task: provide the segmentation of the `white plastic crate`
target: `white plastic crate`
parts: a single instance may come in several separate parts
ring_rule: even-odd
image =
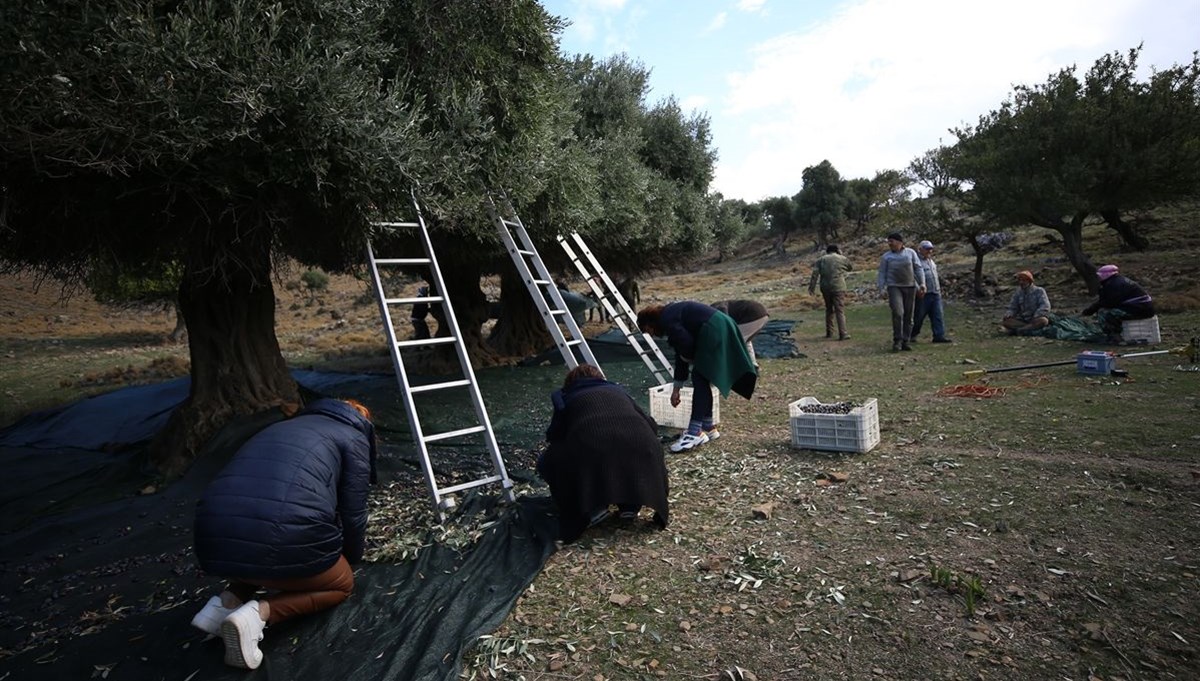
[[[1154,316],[1148,319],[1132,320],[1123,320],[1121,329],[1123,342],[1130,344],[1159,344],[1161,340],[1158,317]]]
[[[805,397],[789,404],[792,447],[804,449],[825,450],[864,453],[875,447],[881,440],[879,426],[877,400],[873,398],[846,414],[831,414],[807,413],[801,410],[804,406],[823,404],[814,397]]]
[[[654,387],[649,389],[650,416],[657,422],[659,426],[686,429],[689,424],[693,393],[693,388],[689,386],[681,388],[679,407],[671,407],[670,398],[673,391],[673,382]],[[719,409],[720,405],[720,396],[718,390],[713,386],[713,424],[719,423],[720,417]]]

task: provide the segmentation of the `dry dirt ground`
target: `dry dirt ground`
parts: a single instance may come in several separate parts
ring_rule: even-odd
[[[1129,361],[1130,379],[1080,376],[1070,367],[997,374],[972,383],[960,375],[966,368],[1071,359],[1081,346],[994,334],[999,303],[951,296],[948,317],[954,346],[919,345],[916,352],[890,355],[884,309],[870,289],[881,243],[867,239],[848,247],[858,266],[850,342],[824,341],[815,299],[805,294],[811,252],[779,257],[751,248],[744,258],[643,282],[644,300],[756,298],[778,317],[802,320],[795,334],[804,359],[765,360],[759,390],[752,401],[722,401],[722,440],[670,458],[672,523],[660,533],[643,524],[605,523],[553,556],[503,626],[465,659],[466,678],[615,680],[626,679],[1200,679],[1200,554],[1200,376],[1178,355]],[[7,278],[0,307],[5,423],[25,411],[94,390],[185,372],[187,348],[163,343],[174,322],[169,311],[108,309],[78,298],[63,308],[45,286],[36,294],[30,280]],[[362,281],[341,276],[312,303],[304,292],[279,286],[280,343],[294,365],[386,367],[376,313]],[[810,394],[827,401],[878,399],[882,442],[866,454],[842,454],[792,448],[786,404]],[[1086,300],[1043,235],[1033,235],[990,264],[991,284],[1003,297],[1016,266],[1032,268],[1067,310]],[[1166,249],[1127,257],[1135,276],[1184,301],[1196,295],[1196,265]],[[1164,348],[1200,334],[1200,313],[1186,310],[1164,319]],[[964,251],[946,248],[941,261],[944,276],[958,282],[969,263]],[[946,397],[945,389],[970,383],[995,397]],[[71,368],[45,389],[36,385],[66,365]],[[395,503],[413,503],[413,494],[396,493]]]

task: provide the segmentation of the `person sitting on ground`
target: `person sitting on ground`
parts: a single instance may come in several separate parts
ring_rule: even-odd
[[[1027,270],[1018,272],[1015,276],[1019,286],[1014,292],[1002,321],[1002,329],[1010,335],[1029,334],[1047,326],[1051,323],[1051,304],[1044,288],[1034,285],[1033,273]]]
[[[1081,312],[1085,316],[1095,314],[1097,322],[1109,338],[1120,338],[1123,320],[1149,319],[1156,314],[1151,296],[1138,284],[1120,274],[1117,265],[1108,264],[1097,269],[1097,275],[1100,280],[1099,299]]]
[[[839,246],[831,243],[826,249],[826,254],[818,259],[814,264],[808,288],[809,295],[813,294],[819,284],[825,307],[825,338],[832,338],[835,320],[838,332],[838,340],[845,340],[851,338],[847,332],[844,309],[846,289],[845,273],[854,270],[851,261],[840,253]]]
[[[622,386],[607,381],[599,368],[589,364],[581,364],[567,373],[562,388],[552,393],[553,414],[546,432],[547,446],[537,462],[537,471],[547,483],[560,516],[560,539],[567,543],[575,541],[585,529],[609,516],[609,505],[616,505],[623,519],[634,520],[643,506],[654,509],[654,523],[664,529],[669,521],[667,472],[656,423],[633,400]]]
[[[752,342],[753,339],[769,321],[769,314],[765,306],[756,301],[746,300],[730,300],[714,303],[712,307],[730,316],[737,324],[748,354],[755,367],[759,368]]]
[[[721,437],[713,422],[713,407],[712,386],[716,386],[724,397],[732,390],[747,399],[751,399],[757,380],[757,372],[733,319],[712,307],[695,301],[682,301],[664,305],[651,305],[638,312],[638,328],[644,333],[665,337],[676,353],[673,388],[669,403],[676,408],[681,401],[680,391],[691,373],[693,392],[688,428],[670,448],[673,453],[688,450]]]
[[[226,664],[251,669],[258,668],[264,658],[259,646],[265,626],[333,607],[348,599],[354,584],[350,565],[362,559],[365,546],[368,486],[375,481],[376,442],[368,409],[357,402],[320,398],[289,419],[269,426],[246,441],[206,488],[196,508],[194,552],[204,572],[230,580],[224,591],[207,602],[191,621],[196,628],[224,639]],[[254,596],[261,588],[270,592],[264,598]]]

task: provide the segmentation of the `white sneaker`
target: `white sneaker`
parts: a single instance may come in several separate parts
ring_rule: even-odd
[[[692,449],[709,441],[708,436],[702,433],[698,435],[694,435],[684,432],[677,441],[670,446],[670,451],[675,452],[679,452]]]
[[[714,428],[704,431],[705,436],[706,436],[708,441],[714,441],[722,436],[718,429],[714,427]]]
[[[220,595],[210,597],[205,605],[193,618],[191,622],[192,626],[210,635],[218,636],[222,622],[234,609],[224,607]]]
[[[263,639],[263,633],[266,623],[261,619],[257,601],[248,601],[225,618],[220,625],[220,633],[225,646],[225,661],[227,665],[249,669],[255,669],[259,667],[264,657],[257,644]]]

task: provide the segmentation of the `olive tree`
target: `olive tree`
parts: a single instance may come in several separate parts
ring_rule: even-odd
[[[120,264],[175,262],[181,267],[178,300],[189,331],[191,393],[150,447],[153,458],[168,475],[180,473],[211,434],[231,417],[300,400],[275,338],[273,268],[284,256],[329,272],[358,266],[372,221],[404,211],[415,186],[434,208],[445,240],[469,227],[467,193],[502,176],[520,176],[534,192],[549,171],[540,172],[536,151],[556,145],[553,91],[538,86],[554,80],[557,22],[532,0],[471,4],[415,0],[301,0],[283,5],[262,0],[174,3],[115,0],[103,4],[24,0],[0,8],[0,243],[0,258],[7,269],[31,269],[60,277],[67,285],[84,286],[97,253]]]
[[[1099,289],[1094,267],[1083,246],[1082,226],[1089,215],[1098,214],[1133,247],[1145,247],[1146,239],[1121,218],[1123,212],[1200,194],[1200,59],[1152,73],[1146,82],[1136,80],[1138,48],[1125,55],[1113,54],[1100,58],[1081,81],[1073,66],[1052,74],[1045,84],[1017,87],[1000,108],[980,117],[977,125],[954,131],[958,139],[950,171],[972,187],[973,204],[978,212],[1001,224],[1032,224],[1052,229],[1061,234],[1064,253],[1092,293]]]

